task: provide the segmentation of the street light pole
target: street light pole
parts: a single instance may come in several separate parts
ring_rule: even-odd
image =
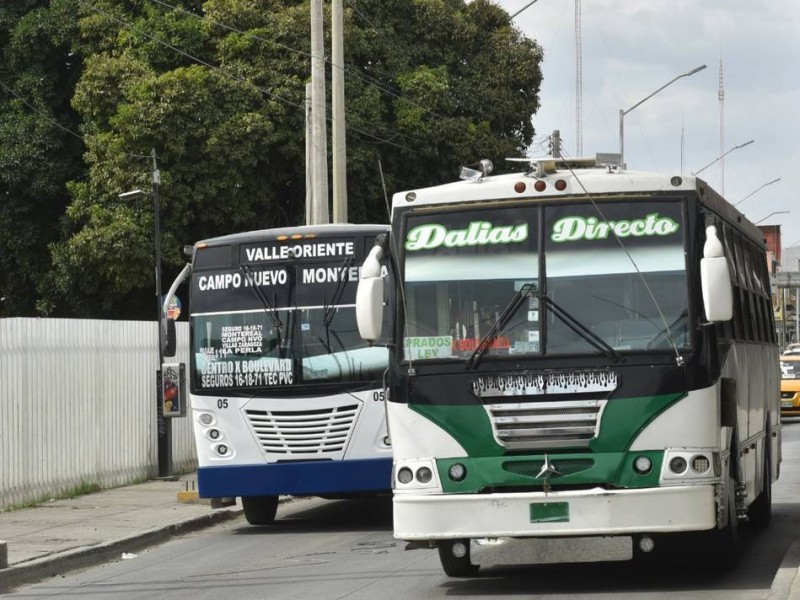
[[[763,184],[757,188],[752,192],[746,196],[736,203],[735,202],[734,207],[738,206],[757,192],[765,187],[775,183],[781,180],[779,176],[778,178]]]
[[[735,146],[706,165],[697,171],[692,174],[697,175],[723,158],[732,152],[754,143],[754,140],[750,140],[742,144]]]
[[[159,192],[160,178],[160,172],[157,165],[157,156],[156,151],[154,147],[151,152],[152,160],[152,172],[154,223],[155,271],[158,338],[158,361],[157,392],[156,396],[157,406],[157,448],[159,477],[168,477],[172,475],[172,466],[171,419],[165,418],[163,411],[162,387],[161,380],[162,375],[164,334],[165,330],[162,303],[162,286],[160,214],[160,196]]]
[[[786,210],[782,210],[778,211],[775,211],[769,214],[765,217],[754,223],[756,225],[766,220],[772,216],[774,215],[783,214],[787,214],[791,212],[792,211]]]
[[[158,366],[156,372],[156,420],[158,477],[170,477],[172,473],[172,463],[171,420],[165,417],[163,411],[161,378],[162,374],[164,333],[164,314],[162,306],[161,255],[160,208],[160,197],[159,193],[160,175],[157,164],[157,157],[155,148],[151,151],[152,163],[152,193],[154,217],[154,230],[153,235],[155,259],[155,270],[157,321]],[[139,189],[119,194],[119,198],[124,201],[130,201],[145,197],[149,194]]]
[[[525,5],[525,6],[518,10],[513,14],[509,16],[509,20],[513,19],[521,13],[532,5],[536,3],[538,0],[532,0],[532,1]]]
[[[620,162],[624,165],[624,117],[629,113],[646,101],[654,96],[679,79],[690,76],[708,67],[704,64],[676,77],[656,90],[652,93],[638,102],[627,110],[620,109],[619,114],[619,128],[620,150]]]

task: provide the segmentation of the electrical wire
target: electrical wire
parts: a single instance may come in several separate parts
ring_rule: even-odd
[[[85,0],[77,0],[78,3],[105,16],[111,20],[132,31],[165,47],[223,76],[253,87],[269,97],[301,110],[305,110],[305,103],[300,104],[259,86],[248,80],[237,76],[166,42],[140,29]],[[374,140],[378,143],[389,145],[414,154],[419,154],[409,147],[378,136],[351,125],[346,125],[345,128],[349,131]],[[404,133],[392,132],[396,136],[402,136],[409,139],[416,139]],[[365,121],[366,124],[386,128],[383,125]],[[326,119],[330,122],[331,118],[326,115]],[[416,138],[420,143],[424,140]]]

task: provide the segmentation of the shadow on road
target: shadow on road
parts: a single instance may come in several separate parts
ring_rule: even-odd
[[[280,505],[275,523],[268,526],[259,526],[245,525],[235,530],[237,535],[261,535],[273,533],[309,533],[347,531],[384,531],[391,535],[392,527],[392,500],[390,495],[341,500],[303,499]]]

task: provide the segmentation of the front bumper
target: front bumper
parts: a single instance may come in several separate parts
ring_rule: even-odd
[[[636,533],[657,533],[710,530],[716,527],[715,484],[620,490],[595,489],[571,491],[481,494],[394,494],[394,536],[398,539],[413,541],[445,539],[513,537],[552,537],[602,535],[630,535]]]

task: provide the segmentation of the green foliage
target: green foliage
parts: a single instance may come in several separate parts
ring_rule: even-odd
[[[301,223],[305,210],[305,87],[310,75],[309,3],[297,0],[18,0],[0,5],[0,189],[5,195],[0,211],[0,316],[27,314],[149,319],[153,317],[153,197],[124,205],[118,193],[138,188],[152,193],[153,152],[160,175],[159,204],[165,288],[183,264],[182,245],[236,231]],[[506,12],[487,0],[349,0],[345,5],[345,72],[349,214],[351,222],[385,222],[387,218],[379,163],[391,192],[453,180],[460,164],[523,154],[534,136],[531,118],[538,108],[541,50],[511,25]]]

